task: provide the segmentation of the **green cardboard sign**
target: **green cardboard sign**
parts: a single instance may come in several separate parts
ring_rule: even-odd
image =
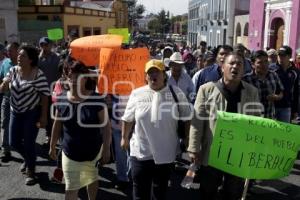
[[[119,35],[123,36],[123,43],[128,44],[129,42],[129,33],[128,28],[116,28],[114,29],[108,29],[108,34],[112,34]]]
[[[58,40],[59,40],[63,38],[63,29],[59,28],[54,28],[56,29],[48,29],[47,32],[48,38],[51,40],[55,40],[53,41]]]
[[[288,175],[293,165],[300,147],[300,126],[284,123],[269,119],[259,117],[223,112],[218,112],[218,116],[212,145],[210,150],[209,161],[209,165],[221,170],[239,177],[251,179],[277,179]]]

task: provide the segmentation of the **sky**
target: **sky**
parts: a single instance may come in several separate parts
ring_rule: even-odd
[[[146,13],[144,14],[154,13],[158,13],[161,9],[165,9],[166,11],[170,11],[170,14],[176,15],[180,15],[188,12],[188,0],[138,0],[137,2],[138,4],[142,4],[144,5],[146,9]]]

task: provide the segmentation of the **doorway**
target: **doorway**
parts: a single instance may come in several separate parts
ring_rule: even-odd
[[[283,45],[284,37],[284,22],[282,18],[275,18],[272,22],[271,26],[270,39],[270,48],[278,49]]]

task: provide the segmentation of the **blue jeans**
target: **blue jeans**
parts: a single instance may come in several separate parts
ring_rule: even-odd
[[[121,140],[121,131],[116,129],[112,129],[112,133],[114,146],[115,160],[116,166],[116,170],[117,180],[122,181],[129,181],[128,176],[128,164],[129,160],[127,154],[127,152],[120,148],[122,147],[120,146]]]
[[[37,134],[39,129],[37,128],[36,124],[38,121],[40,114],[40,109],[36,108],[35,109],[21,113],[17,113],[11,110],[9,128],[10,134],[10,138],[9,142],[10,144],[24,159],[26,167],[30,170],[33,171],[35,170],[36,160],[36,151],[35,147]]]
[[[2,146],[5,152],[6,150],[6,152],[10,151],[9,140],[9,130],[10,112],[10,97],[5,95],[4,94],[1,106],[2,118],[2,127],[3,131],[2,140]]]
[[[276,120],[283,122],[290,123],[291,119],[291,108],[275,108],[275,116]]]

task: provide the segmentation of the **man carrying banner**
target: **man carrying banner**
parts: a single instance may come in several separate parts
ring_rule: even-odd
[[[235,53],[231,53],[226,57],[222,68],[223,76],[218,82],[210,82],[201,86],[198,92],[194,106],[195,110],[195,113],[191,123],[188,151],[192,160],[193,161],[201,165],[200,174],[200,192],[201,200],[213,200],[217,199],[218,193],[218,188],[223,182],[223,191],[222,198],[228,200],[239,200],[242,196],[244,184],[244,179],[238,177],[219,170],[208,165],[209,154],[214,134],[217,110],[235,113],[240,113],[254,115],[259,115],[261,106],[259,102],[259,98],[257,89],[245,82],[241,80],[244,72],[243,59],[241,56]]]

